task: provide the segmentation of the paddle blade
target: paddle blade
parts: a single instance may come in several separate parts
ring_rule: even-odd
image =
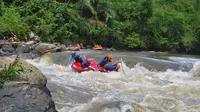
[[[125,72],[123,64],[124,63],[122,59],[121,60],[121,66],[124,76],[125,74]]]
[[[60,72],[64,72],[64,68],[62,68],[61,67]]]

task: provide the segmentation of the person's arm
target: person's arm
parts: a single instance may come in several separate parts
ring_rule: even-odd
[[[70,55],[69,60],[70,62],[74,60],[72,59],[74,59],[72,55]]]
[[[97,69],[89,65],[88,67],[92,69],[92,70],[96,70]]]
[[[95,70],[97,69],[91,66],[89,61],[87,61],[88,63],[88,67],[93,70]]]

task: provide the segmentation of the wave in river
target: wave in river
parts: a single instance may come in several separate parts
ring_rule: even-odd
[[[104,73],[92,71],[79,73],[73,72],[70,65],[65,66],[49,63],[48,59],[43,58],[39,61],[33,60],[26,60],[38,68],[44,73],[48,80],[48,86],[52,93],[53,99],[56,104],[56,108],[61,112],[152,112],[156,111],[163,112],[173,111],[180,112],[196,112],[200,111],[200,78],[195,76],[199,76],[200,72],[200,62],[195,63],[192,70],[188,72],[182,71],[180,70],[176,71],[169,69],[163,72],[150,70],[144,67],[139,63],[132,68],[127,67],[125,63],[122,63],[122,67],[119,72]],[[60,72],[61,68],[64,68],[64,72]]]

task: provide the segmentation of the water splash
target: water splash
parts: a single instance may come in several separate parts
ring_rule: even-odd
[[[83,104],[74,108],[69,111],[72,112],[95,112],[93,111],[98,112],[134,112],[134,107],[133,105],[126,102],[128,100],[126,99],[121,99],[121,97],[117,97],[115,96],[120,96],[120,94],[116,94],[106,93],[107,94],[100,95],[92,99],[89,103],[85,104]],[[137,109],[137,104],[135,106]],[[62,112],[62,109],[61,110]]]
[[[181,63],[195,63],[199,61],[200,61],[200,59],[196,58],[182,57],[169,57],[170,60]]]
[[[199,105],[200,103],[200,79],[193,76],[199,76],[199,72],[200,62],[196,62],[190,72],[185,72],[180,70],[176,71],[169,69],[162,72],[154,70],[150,70],[138,63],[132,68],[127,67],[125,63],[122,60],[123,71],[121,67],[119,72],[114,72],[104,73],[92,71],[77,73],[72,70],[70,65],[65,66],[54,64],[49,63],[50,61],[43,58],[40,60],[26,60],[30,63],[34,65],[40,69],[46,76],[48,80],[48,84],[53,96],[53,100],[55,101],[57,109],[61,112],[128,112],[138,112],[161,111],[175,111],[179,112],[184,111],[200,111]],[[60,72],[60,68],[64,68],[64,72]]]
[[[200,61],[198,62],[196,62],[193,66],[193,67],[190,72],[193,73],[193,76],[198,77],[200,77]]]

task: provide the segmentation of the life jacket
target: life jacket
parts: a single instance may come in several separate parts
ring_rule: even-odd
[[[82,63],[82,67],[85,68],[89,66],[89,63],[87,59],[84,59]]]
[[[104,57],[99,64],[102,68],[103,67],[109,62],[111,62],[111,60],[106,57]]]
[[[109,71],[117,71],[117,70],[116,66],[115,66],[111,64],[110,65],[106,65],[104,68]]]
[[[75,54],[74,59],[76,62],[81,62],[82,64],[83,60],[81,57],[82,56],[76,55]]]

